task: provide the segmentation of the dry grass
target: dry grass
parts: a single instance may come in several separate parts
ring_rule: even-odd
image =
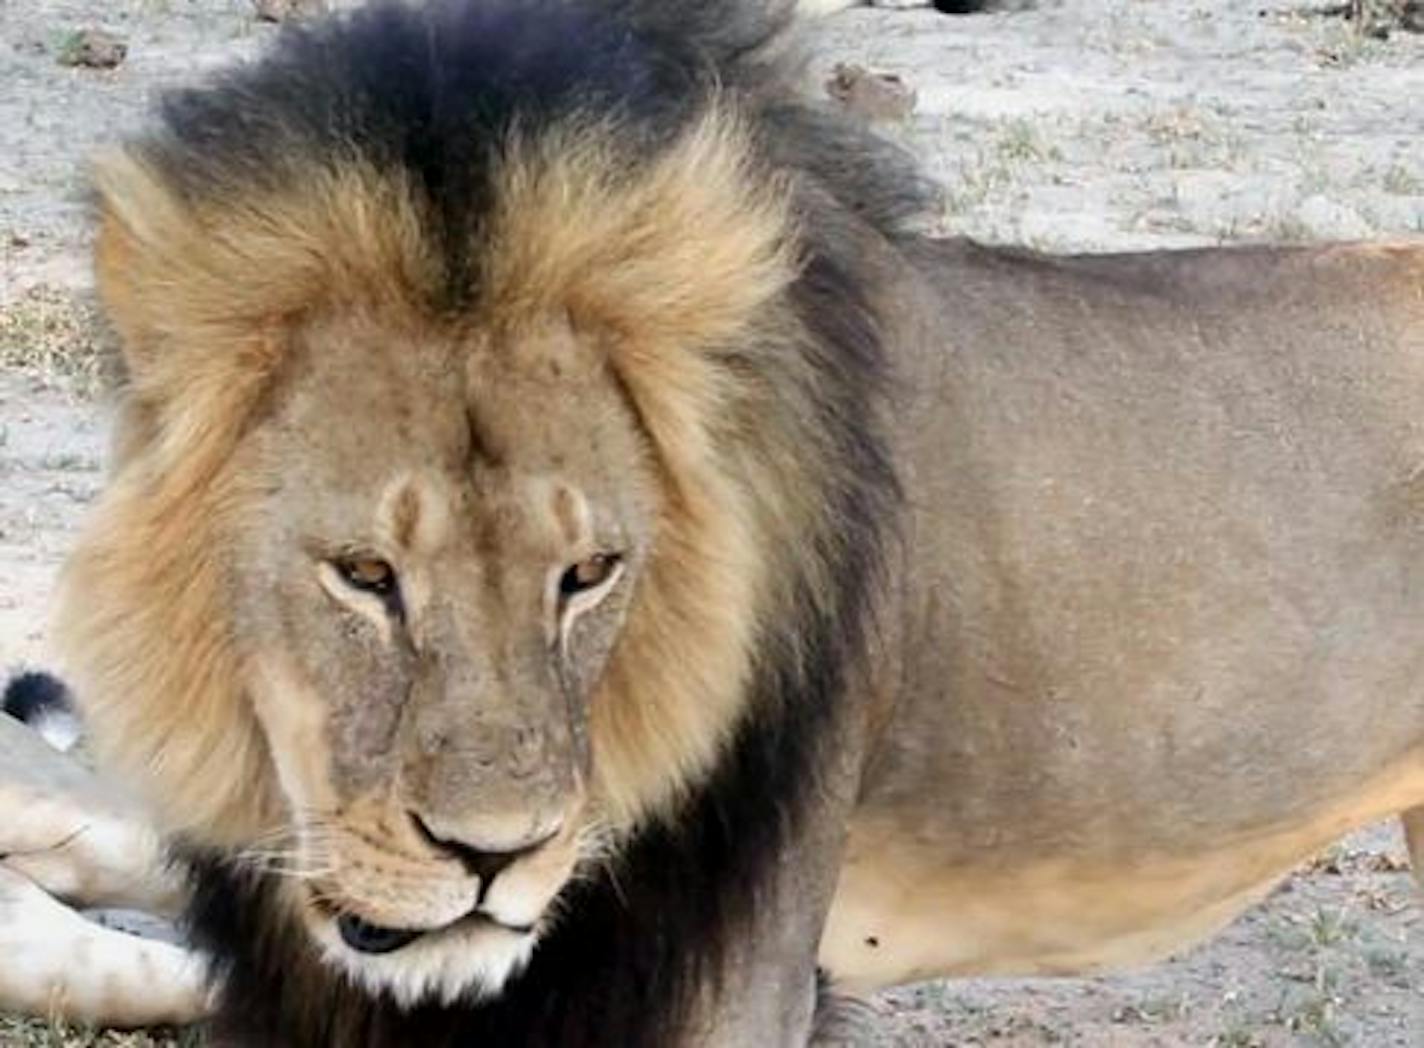
[[[111,339],[95,305],[79,294],[41,284],[0,307],[0,367],[26,369],[49,381],[67,384],[83,395],[92,395],[102,390],[112,377]]]
[[[0,1016],[0,1045],[4,1048],[196,1048],[202,1041],[194,1031],[136,1031],[132,1032],[110,1031],[97,1031],[56,1021],[34,1020]]]

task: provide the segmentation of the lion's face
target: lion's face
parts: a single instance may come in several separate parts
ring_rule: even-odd
[[[407,998],[495,989],[524,961],[597,826],[588,792],[590,700],[625,616],[649,544],[656,509],[635,417],[598,357],[563,325],[514,336],[404,331],[351,318],[303,327],[294,337],[290,376],[273,395],[269,418],[242,450],[242,473],[254,479],[237,524],[237,555],[227,567],[253,706],[285,798],[301,916],[329,958],[363,982]]]
[[[676,822],[683,801],[712,773],[747,712],[757,644],[800,598],[774,571],[822,511],[816,485],[786,482],[820,446],[775,435],[807,410],[796,356],[771,351],[801,336],[781,297],[799,269],[785,184],[761,176],[740,118],[713,106],[659,153],[632,168],[618,128],[574,122],[508,140],[481,196],[488,211],[461,242],[405,173],[358,160],[292,166],[281,179],[223,181],[191,193],[158,140],[112,154],[99,167],[98,281],[127,366],[114,474],[65,570],[56,628],[99,761],[144,791],[165,828],[189,844],[271,876],[328,961],[358,982],[404,1001],[499,991],[549,925],[562,889],[601,845],[631,841],[654,819]],[[775,360],[780,380],[755,378]]]

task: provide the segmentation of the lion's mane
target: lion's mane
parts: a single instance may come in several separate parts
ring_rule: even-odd
[[[437,0],[423,5],[387,3],[285,34],[266,59],[165,99],[157,129],[100,172],[100,193],[130,206],[101,232],[100,269],[143,261],[122,237],[192,242],[153,269],[110,282],[109,309],[139,367],[125,394],[116,477],[90,539],[75,559],[64,623],[99,739],[121,765],[145,767],[180,804],[170,822],[193,831],[197,890],[190,925],[226,980],[220,1027],[260,1044],[667,1044],[737,935],[749,931],[769,869],[779,861],[837,740],[896,512],[896,484],[878,422],[886,375],[870,257],[926,204],[924,187],[899,151],[793,97],[795,69],[779,41],[789,15],[783,6],[718,0]],[[305,933],[280,916],[271,879],[234,863],[223,846],[226,826],[263,824],[273,804],[262,744],[240,713],[241,665],[224,645],[223,583],[206,544],[241,502],[241,482],[221,466],[281,369],[280,324],[319,283],[345,282],[352,298],[400,309],[414,299],[446,316],[479,309],[501,263],[478,247],[502,229],[509,249],[528,254],[523,275],[504,282],[497,310],[599,301],[634,344],[642,323],[695,331],[698,374],[716,393],[682,400],[657,388],[687,378],[653,361],[636,366],[660,406],[663,443],[694,432],[724,484],[759,521],[764,594],[736,727],[708,768],[689,777],[670,766],[667,803],[643,813],[607,870],[571,884],[529,967],[494,1001],[404,1009],[351,988],[319,963]],[[546,158],[576,152],[555,189],[576,200],[580,177],[598,184],[604,205],[652,199],[651,221],[630,229],[584,223],[581,238],[561,214],[514,214],[511,240],[509,157],[529,148]],[[663,255],[630,286],[619,261],[663,243]],[[189,290],[158,308],[121,289],[181,285]],[[712,572],[693,543],[679,568]],[[678,665],[618,667],[609,672],[677,673]],[[729,301],[754,317],[718,326]]]

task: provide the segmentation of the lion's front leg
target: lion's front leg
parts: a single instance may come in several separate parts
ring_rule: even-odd
[[[33,732],[7,716],[0,716],[0,931],[0,1009],[90,1023],[121,1026],[191,1022],[205,1015],[209,1008],[203,961],[183,947],[126,934],[90,921],[69,906],[124,908],[172,918],[182,908],[187,890],[180,870],[167,861],[160,837],[140,808],[66,754],[58,753]]]
[[[187,892],[181,870],[167,859],[158,834],[135,812],[97,811],[87,807],[79,797],[43,793],[3,783],[0,788],[0,809],[6,812],[5,825],[0,830],[0,864],[20,874],[50,894],[82,907],[113,907],[137,910],[171,919],[181,912]]]
[[[0,716],[0,855],[0,862],[50,893],[78,906],[131,908],[166,917],[176,916],[183,909],[186,887],[181,871],[168,861],[159,833],[138,804],[68,755],[55,751],[36,733],[7,716]]]
[[[815,1015],[808,1048],[872,1048],[886,1042],[876,1033],[880,1018],[874,1007],[862,998],[838,992],[823,979],[818,983]]]
[[[204,1017],[211,1007],[204,965],[200,958],[184,948],[108,929],[85,919],[19,873],[0,864],[0,1009],[99,1025],[128,1027],[191,1023]]]
[[[863,751],[865,726],[858,712],[832,730],[819,788],[809,793],[795,833],[785,842],[766,882],[757,888],[761,901],[755,923],[730,945],[720,977],[721,992],[708,997],[705,1012],[684,1043],[690,1048],[855,1048],[874,1043],[874,1013],[852,1008],[833,991],[818,967],[820,940],[843,857],[849,813],[853,809]]]

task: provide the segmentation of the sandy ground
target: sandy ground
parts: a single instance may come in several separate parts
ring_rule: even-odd
[[[936,229],[1055,250],[1098,250],[1207,244],[1236,240],[1382,237],[1424,233],[1424,37],[1401,34],[1376,42],[1288,0],[1070,0],[1025,13],[950,19],[930,11],[852,11],[829,18],[816,29],[810,84],[816,91],[838,61],[900,76],[916,93],[914,112],[885,123],[885,131],[913,148],[946,186]],[[0,0],[0,669],[45,661],[44,623],[53,575],[102,479],[106,423],[95,352],[104,339],[90,318],[83,165],[89,151],[136,122],[157,89],[256,48],[274,30],[251,19],[247,0]],[[880,998],[886,1045],[1424,1045],[1424,915],[1392,826],[1363,832],[1311,865],[1212,942],[1144,971],[1092,980],[938,982]],[[128,58],[115,70],[68,68],[56,62],[78,29],[93,26],[117,32],[128,44]],[[83,1043],[86,1035],[0,1021],[0,1043]]]

